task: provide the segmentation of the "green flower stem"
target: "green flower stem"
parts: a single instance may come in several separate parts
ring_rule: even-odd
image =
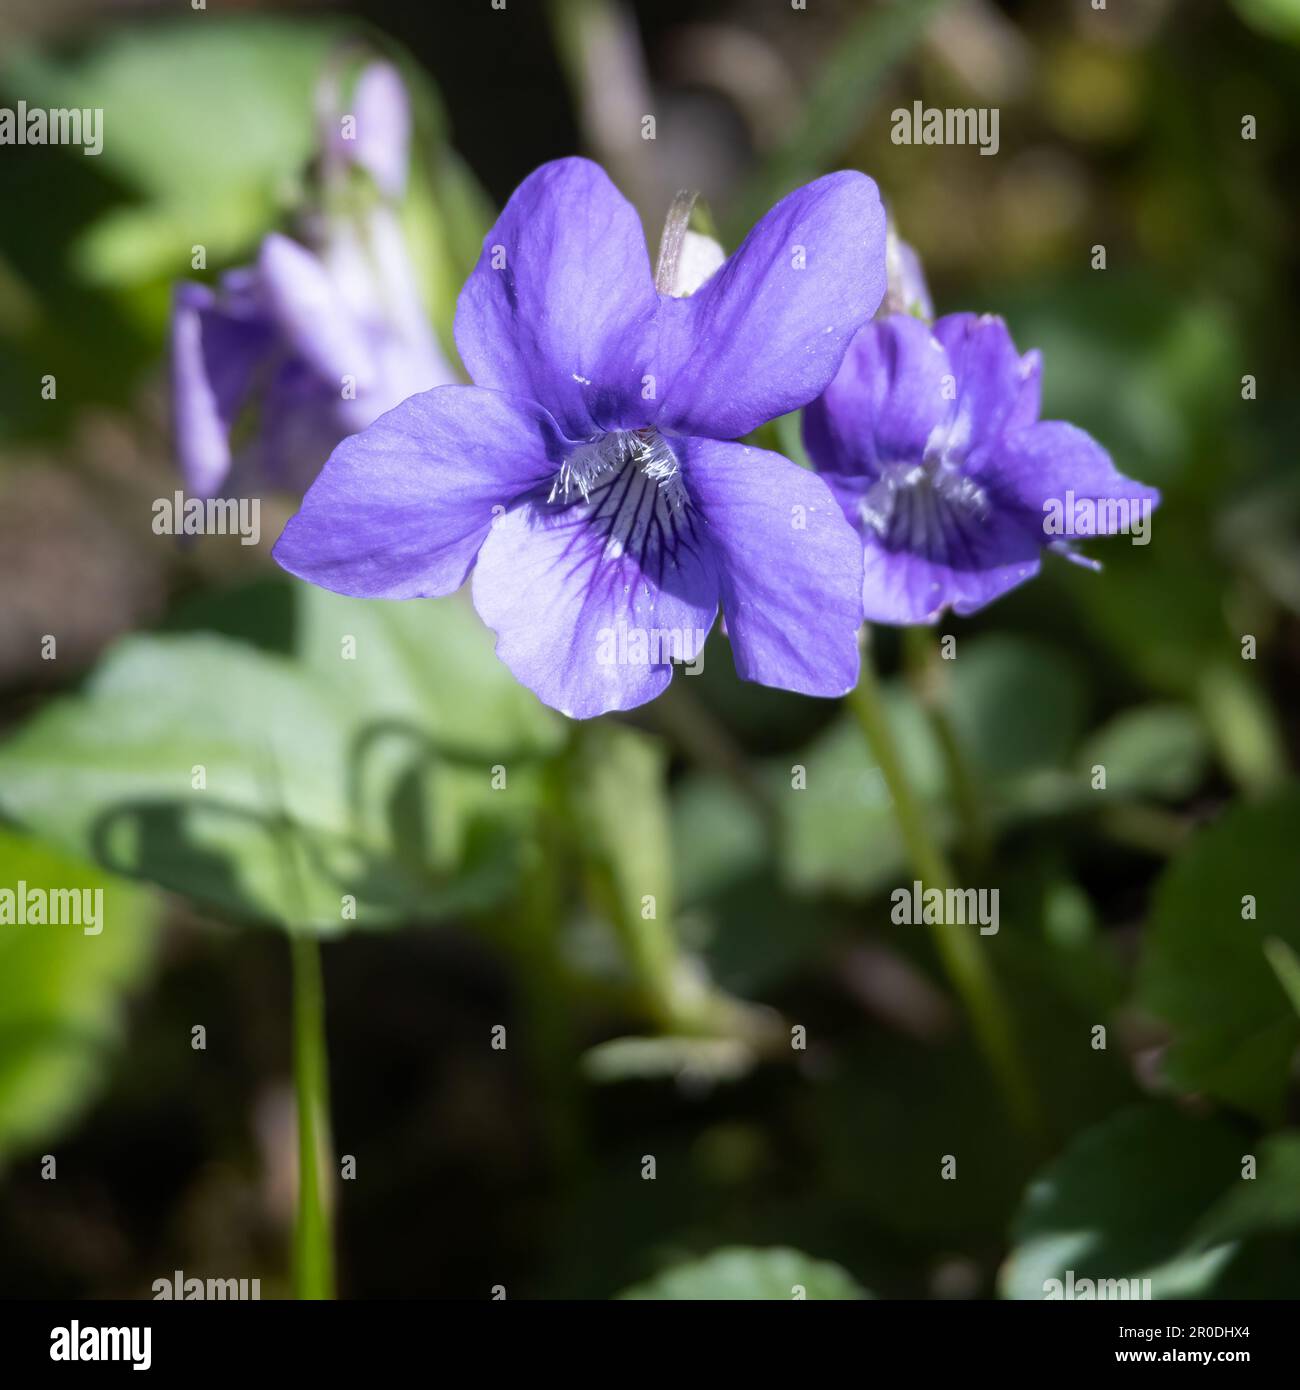
[[[949,792],[962,829],[962,842],[970,863],[978,865],[987,860],[991,846],[986,816],[980,802],[976,780],[949,713],[944,669],[938,654],[933,629],[919,626],[902,629],[904,660],[909,683],[927,715],[944,760]]]
[[[601,903],[616,931],[635,984],[635,995],[639,1007],[656,1029],[670,1036],[704,1038],[728,1038],[763,1046],[771,1042],[772,1026],[771,1018],[721,990],[695,968],[682,950],[671,922],[657,917],[645,917],[627,905],[626,898],[604,866],[591,864],[587,869],[589,890],[594,901]]]
[[[323,981],[318,940],[308,935],[295,934],[291,940],[293,1007],[294,1077],[297,1106],[299,1170],[293,1268],[295,1296],[305,1300],[321,1300],[334,1298],[334,1271],[332,1219],[322,1173],[322,1158],[330,1152],[328,1078]]]
[[[670,1032],[679,1030],[684,1024],[678,988],[682,970],[680,951],[675,935],[667,922],[656,918],[645,918],[623,904],[617,889],[611,883],[605,895],[610,905],[609,910],[620,936],[633,975],[639,984],[645,1009],[660,1027]]]
[[[984,1054],[1001,1087],[1010,1112],[1022,1127],[1032,1132],[1040,1128],[1030,1080],[1014,1038],[1006,1006],[990,966],[969,926],[945,922],[931,925],[932,937],[949,980],[963,1001]],[[848,698],[889,791],[896,822],[913,870],[924,887],[945,891],[956,883],[944,855],[930,831],[925,812],[911,785],[893,741],[877,676],[873,669],[869,645],[864,645],[860,681]]]

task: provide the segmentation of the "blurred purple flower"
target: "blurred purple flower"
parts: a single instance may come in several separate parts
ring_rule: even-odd
[[[1039,421],[1041,360],[1036,350],[1020,357],[1001,318],[959,313],[941,318],[932,326],[903,314],[876,321],[860,332],[827,392],[804,413],[804,439],[814,465],[830,486],[864,544],[864,616],[873,622],[905,625],[935,621],[947,609],[969,615],[1038,572],[1042,548],[1049,546],[1086,565],[1069,547],[1068,537],[1131,529],[1142,538],[1159,493],[1118,473],[1105,450],[1083,431],[1065,422]]]
[[[332,83],[326,84],[321,105],[321,145],[326,162],[341,166],[351,165],[366,172],[386,199],[399,200],[405,192],[409,159],[411,116],[407,91],[398,70],[389,63],[377,62],[368,64],[358,77],[352,94],[351,111],[340,112],[338,98]]]
[[[278,233],[265,238],[255,264],[226,273],[216,289],[191,282],[176,286],[171,327],[171,380],[176,450],[187,487],[196,495],[257,493],[267,488],[302,493],[334,446],[410,395],[455,379],[425,317],[397,214],[386,202],[375,201],[364,211],[321,215],[315,250]],[[374,176],[382,191],[401,190],[394,171],[405,169],[407,120],[404,91],[392,70],[376,64],[358,82],[357,142],[342,142],[346,157],[366,164],[380,135],[399,139]],[[367,86],[368,73],[389,74]]]
[[[722,605],[741,677],[814,695],[840,695],[855,684],[862,550],[823,481],[780,456],[730,441],[816,397],[832,378],[853,335],[876,309],[884,290],[884,220],[874,183],[860,173],[831,174],[784,198],[692,296],[675,298],[656,289],[638,216],[597,165],[568,158],[539,168],[517,189],[485,242],[480,261],[461,292],[456,323],[457,345],[475,386],[444,387],[407,401],[335,451],[274,549],[282,567],[338,593],[391,599],[449,594],[473,572],[473,601],[497,639],[498,656],[547,703],[578,719],[645,703],[667,687],[673,658],[692,661]]]

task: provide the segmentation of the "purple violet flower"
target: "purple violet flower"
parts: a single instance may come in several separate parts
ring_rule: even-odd
[[[337,448],[275,546],[275,559],[292,574],[347,595],[396,599],[450,594],[472,573],[474,606],[497,636],[497,654],[540,699],[577,719],[643,704],[667,687],[673,659],[694,661],[721,605],[741,678],[814,695],[840,696],[856,683],[862,549],[824,482],[779,455],[730,441],[818,396],[833,376],[851,339],[879,304],[884,290],[884,218],[874,183],[859,173],[831,174],[787,196],[758,223],[735,254],[688,297],[657,290],[638,216],[598,166],[576,157],[542,166],[510,198],[459,298],[455,340],[475,386],[447,386],[410,399]]]
[[[1042,548],[1051,547],[1079,563],[1092,564],[1071,551],[1068,538],[1130,530],[1143,537],[1159,492],[1120,474],[1103,448],[1085,432],[1063,421],[1039,421],[1041,360],[1037,350],[1020,357],[1001,318],[958,313],[941,318],[932,326],[904,314],[877,320],[860,332],[827,392],[804,413],[804,440],[814,465],[831,487],[864,546],[864,615],[871,622],[901,625],[935,622],[947,608],[964,615],[976,611],[1038,572]]]
[[[218,288],[187,282],[176,286],[171,325],[171,369],[174,433],[179,464],[189,490],[197,496],[256,493],[268,488],[302,494],[334,446],[410,395],[455,379],[425,316],[397,214],[386,202],[373,201],[366,210],[321,214],[312,248],[278,233],[265,238],[255,264],[225,273]],[[351,165],[373,174],[381,192],[399,194],[404,180],[409,119],[405,93],[394,71],[381,63],[364,71],[357,85],[356,140],[326,147],[326,166],[341,177]],[[388,140],[387,159],[371,171],[377,139]],[[257,417],[250,430],[241,424],[248,415]],[[231,438],[246,435],[240,447]]]

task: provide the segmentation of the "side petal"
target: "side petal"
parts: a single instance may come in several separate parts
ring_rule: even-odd
[[[493,519],[493,506],[504,507],[556,471],[564,446],[548,414],[528,401],[473,387],[445,386],[410,398],[335,449],[276,544],[273,557],[287,571],[324,588],[353,596],[394,599],[445,595],[462,585]]]
[[[545,164],[521,183],[484,241],[482,254],[459,297],[454,333],[462,361],[476,384],[524,395],[544,405],[571,439],[587,439],[604,430],[645,425],[649,411],[642,394],[642,377],[652,373],[657,299],[639,215],[597,165],[576,157]]]
[[[811,695],[840,696],[856,685],[858,671],[857,633],[862,623],[862,546],[823,480],[779,455],[739,444],[696,438],[683,441],[684,476],[692,499],[707,524],[707,538],[718,565],[722,606],[737,670],[743,679]]]
[[[258,261],[260,287],[268,310],[296,353],[325,381],[338,391],[345,377],[352,377],[359,392],[370,388],[373,372],[371,353],[361,324],[349,309],[341,291],[320,259],[300,244],[274,232],[263,240]]]
[[[495,522],[479,554],[473,577],[473,600],[482,619],[497,634],[497,654],[522,684],[569,717],[580,719],[644,704],[662,692],[672,678],[672,661],[697,662],[718,610],[718,578],[700,519],[679,502],[671,514],[655,480],[626,472],[593,491],[585,501],[555,507],[539,492]]]
[[[858,172],[838,172],[817,180],[782,199],[751,231],[734,255],[691,298],[663,300],[658,390],[661,423],[684,434],[732,440],[820,396],[836,372],[852,337],[879,307],[885,288],[885,217],[874,181]]]
[[[910,316],[896,315],[869,324],[855,337],[833,382],[804,412],[804,440],[813,464],[823,474],[877,476],[890,462],[922,462],[932,433],[950,425],[953,408],[952,393],[945,390],[945,379],[952,371],[944,349],[925,324]]]
[[[976,465],[990,487],[1025,510],[1027,523],[1040,529],[1042,544],[1123,532],[1145,537],[1152,510],[1160,503],[1159,491],[1123,475],[1115,467],[1107,451],[1086,432],[1066,422],[1047,421],[1007,437]]]
[[[170,370],[174,442],[182,474],[191,492],[204,498],[219,493],[231,468],[230,431],[250,392],[256,372],[274,346],[274,331],[262,321],[226,312],[214,291],[200,284],[182,283],[175,290],[170,330]]]
[[[1036,349],[1020,356],[1004,321],[998,316],[963,313],[941,317],[934,325],[934,333],[945,348],[955,377],[957,392],[951,431],[946,445],[948,453],[963,456],[997,438],[1000,434],[1025,428],[1037,420],[1041,401],[1041,356]]]

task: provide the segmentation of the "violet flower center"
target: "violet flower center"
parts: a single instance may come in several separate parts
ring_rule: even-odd
[[[953,545],[983,524],[990,512],[988,495],[978,483],[963,473],[959,465],[929,451],[920,463],[908,460],[887,464],[860,501],[860,513],[866,525],[873,529],[887,548],[937,557],[948,554]]]
[[[612,431],[579,445],[564,460],[554,478],[546,501],[552,507],[586,506],[586,522],[605,538],[605,555],[614,560],[628,553],[639,563],[653,567],[665,557],[674,555],[683,536],[694,536],[694,521],[678,458],[668,440],[655,428]]]

